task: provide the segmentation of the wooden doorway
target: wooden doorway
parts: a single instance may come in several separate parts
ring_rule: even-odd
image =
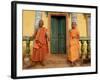
[[[64,54],[66,53],[67,54],[68,53],[68,50],[69,48],[67,43],[69,42],[69,39],[68,39],[68,13],[50,13],[48,14],[48,32],[49,32],[50,42],[49,42],[49,50],[52,55],[53,53],[51,49],[51,47],[52,45],[51,44],[52,42],[51,42],[52,40],[51,40],[51,33],[52,33],[52,29],[51,28],[52,25],[51,25],[51,22],[52,20],[51,20],[54,17],[57,18],[58,17],[58,18],[63,18],[64,21],[65,23],[65,33],[64,34],[65,34],[64,36],[66,37],[64,39],[65,39],[65,42],[64,42],[65,44],[63,45],[65,48],[64,48],[64,51],[62,53],[64,53]],[[54,53],[57,53],[57,52],[54,52]],[[61,46],[59,45],[59,46]],[[62,20],[62,19],[61,20]],[[66,34],[65,33],[66,33]],[[62,44],[62,43],[61,44]],[[57,49],[57,48],[56,48]],[[58,48],[59,49],[59,48]],[[58,52],[59,53],[59,52]]]
[[[51,16],[51,29],[50,40],[50,44],[51,46],[50,47],[51,53],[66,53],[66,17],[64,16]]]

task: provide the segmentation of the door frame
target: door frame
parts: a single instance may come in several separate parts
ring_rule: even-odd
[[[68,34],[69,36],[68,25],[68,15],[69,17],[68,13],[48,13],[48,35],[50,39],[51,29],[51,17],[54,16],[65,16],[66,20],[66,47],[67,51],[66,49],[66,55],[69,51],[69,44],[68,46],[69,42],[69,38]],[[51,55],[51,50],[50,47],[51,49],[51,44],[50,43],[52,42],[49,42],[49,50]]]

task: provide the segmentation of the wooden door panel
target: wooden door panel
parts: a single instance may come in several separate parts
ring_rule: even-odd
[[[66,51],[66,23],[65,23],[66,21],[65,17],[57,17],[53,16],[52,18],[51,16],[51,53],[65,53]]]
[[[58,25],[57,20],[55,17],[52,17],[51,20],[51,53],[57,53],[58,49],[58,28],[57,25],[58,27],[57,23]]]

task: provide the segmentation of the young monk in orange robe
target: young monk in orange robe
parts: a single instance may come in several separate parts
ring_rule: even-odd
[[[44,27],[43,26],[44,22],[43,24],[43,20],[40,20],[39,23],[39,27],[34,36],[35,37],[33,47],[32,57],[31,55],[32,63],[33,61],[35,66],[38,62],[39,63],[43,66],[45,65],[44,62],[45,61],[48,54],[48,42],[47,29]]]
[[[79,37],[80,39],[79,33],[76,27],[77,26],[75,22],[72,23],[72,28],[69,33],[69,48],[68,61],[72,62],[71,63],[71,65],[75,65],[76,61],[79,60],[80,56],[80,52],[79,51],[80,47],[79,42]]]

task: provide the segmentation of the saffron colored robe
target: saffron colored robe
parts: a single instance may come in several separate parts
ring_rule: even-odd
[[[70,29],[69,35],[69,39],[70,37],[69,42],[69,50],[68,59],[71,63],[72,62],[79,60],[80,56],[80,51],[79,38],[79,33],[77,29],[72,29],[71,31]]]
[[[47,34],[47,29],[43,27],[39,28],[35,36],[35,39],[33,45],[32,59],[32,61],[44,61],[46,58],[48,54],[48,46],[47,37],[46,32]]]

